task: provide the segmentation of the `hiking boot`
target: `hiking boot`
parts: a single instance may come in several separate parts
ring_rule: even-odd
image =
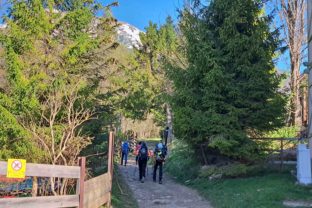
[[[159,184],[162,184],[162,180],[161,181],[160,179]]]
[[[141,182],[142,183],[144,183],[144,177],[142,177]]]

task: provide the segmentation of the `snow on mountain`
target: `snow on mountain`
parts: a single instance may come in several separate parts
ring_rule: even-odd
[[[127,23],[120,23],[120,25],[117,29],[117,41],[122,44],[126,46],[127,48],[132,49],[135,47],[136,48],[140,48],[142,45],[139,34],[142,32],[137,28]]]
[[[136,48],[140,48],[142,45],[139,34],[142,32],[137,28],[127,23],[120,22],[120,26],[117,27],[117,41],[125,46],[130,49]],[[1,24],[0,22],[0,30],[3,29],[7,28],[7,24]],[[95,20],[93,24],[96,26],[97,26],[98,22]]]

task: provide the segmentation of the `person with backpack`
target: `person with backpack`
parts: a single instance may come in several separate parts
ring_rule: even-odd
[[[148,153],[148,148],[145,142],[142,142],[138,153],[138,157],[139,173],[139,178],[142,184],[144,181],[146,173],[147,162],[149,158]]]
[[[162,170],[165,159],[167,153],[167,149],[165,145],[164,145],[161,140],[156,146],[154,151],[155,159],[153,174],[153,181],[156,182],[156,178],[157,172],[158,166],[159,168],[159,184],[162,184],[162,180],[163,170]]]
[[[136,146],[134,153],[136,157],[135,159],[136,163],[137,166],[138,164],[138,159],[139,151],[141,147],[142,143],[140,140],[139,142]]]
[[[124,141],[122,144],[121,149],[122,152],[120,153],[122,153],[121,158],[121,165],[123,165],[123,160],[125,160],[124,166],[128,165],[127,164],[127,159],[129,151],[129,145],[128,141]]]

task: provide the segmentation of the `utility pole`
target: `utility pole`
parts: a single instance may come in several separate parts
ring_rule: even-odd
[[[307,36],[308,46],[308,63],[307,65],[309,74],[308,72],[308,136],[309,142],[310,156],[312,156],[312,74],[311,70],[312,66],[311,67],[312,59],[312,41],[311,43],[312,28],[311,23],[312,23],[311,19],[312,15],[312,0],[307,0],[307,25],[308,33],[307,31],[308,37]]]
[[[306,145],[307,144],[298,144],[297,151],[297,179],[299,183],[300,184],[307,185],[312,184],[311,160],[312,150],[312,70],[311,72],[312,67],[311,62],[312,64],[312,50],[311,37],[312,33],[311,29],[312,5],[312,0],[306,0],[307,2],[307,20],[306,22],[307,26],[308,54],[308,61],[305,65],[307,66],[308,78],[308,129],[309,150]]]

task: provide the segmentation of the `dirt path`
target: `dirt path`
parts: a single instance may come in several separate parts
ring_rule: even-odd
[[[212,206],[206,201],[201,198],[197,192],[189,188],[179,184],[175,183],[174,181],[164,174],[163,180],[163,184],[154,183],[152,180],[152,168],[150,165],[148,168],[148,175],[146,176],[145,183],[140,183],[138,174],[138,168],[136,167],[134,159],[130,158],[127,166],[119,166],[120,171],[128,184],[138,202],[140,208],[191,208],[211,208]]]

